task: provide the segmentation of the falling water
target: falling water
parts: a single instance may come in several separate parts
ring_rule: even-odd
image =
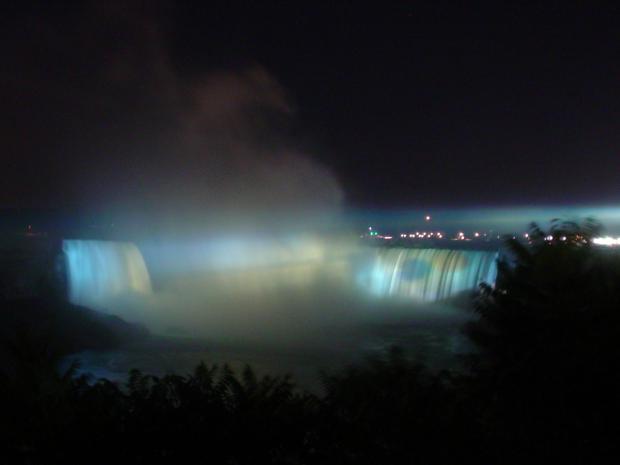
[[[357,259],[354,253],[344,260],[344,268],[336,267],[343,279],[333,281],[334,286],[347,286],[347,281],[355,279],[362,289],[381,297],[396,297],[426,302],[432,302],[452,297],[464,291],[473,290],[482,282],[493,284],[497,273],[497,252],[439,249],[382,248],[371,251],[370,261]],[[63,247],[67,268],[69,301],[96,309],[110,309],[119,297],[131,295],[152,295],[151,281],[143,256],[133,243],[86,240],[64,240]],[[301,263],[292,268],[292,264],[283,265],[279,262],[266,268],[262,266],[256,270],[245,263],[253,257],[249,252],[242,256],[244,265],[241,270],[215,269],[199,270],[187,260],[180,260],[188,266],[187,270],[177,269],[165,279],[169,286],[179,282],[187,284],[181,287],[183,296],[196,295],[198,299],[205,299],[208,293],[212,309],[215,289],[221,290],[226,301],[243,293],[255,294],[265,296],[251,285],[256,284],[261,290],[268,289],[276,290],[312,287],[317,276],[322,276],[336,266],[331,261],[321,258],[309,264],[305,255],[301,255]],[[215,249],[200,258],[207,264],[218,258]],[[197,293],[195,289],[206,289],[210,292]],[[296,278],[304,278],[295,286]],[[293,269],[301,274],[294,274]]]
[[[379,250],[370,271],[365,278],[365,285],[374,295],[404,297],[427,302],[448,298],[464,291],[475,289],[482,282],[494,284],[497,272],[496,263],[497,253],[493,252],[438,249],[415,249],[390,248]]]
[[[142,254],[133,243],[90,240],[63,240],[63,251],[66,257],[69,299],[72,303],[97,308],[105,308],[110,299],[127,294],[148,294],[152,292],[150,278]]]

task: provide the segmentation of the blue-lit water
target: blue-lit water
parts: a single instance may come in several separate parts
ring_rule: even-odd
[[[497,272],[497,253],[484,251],[437,249],[391,248],[377,248],[372,264],[368,269],[367,275],[362,275],[358,282],[363,289],[379,296],[390,297],[398,297],[425,302],[434,302],[448,299],[466,291],[476,289],[482,282],[494,284]]]
[[[146,325],[156,336],[153,342],[117,351],[80,354],[84,370],[115,379],[122,379],[128,370],[135,367],[159,374],[172,371],[187,372],[200,361],[250,363],[264,372],[293,372],[308,386],[319,368],[335,368],[357,360],[365,354],[381,351],[393,343],[404,346],[434,365],[445,366],[466,345],[459,329],[471,315],[471,311],[455,306],[452,300],[477,287],[480,282],[492,282],[495,278],[496,253],[466,250],[385,248],[344,245],[317,241],[237,243],[233,241],[221,242],[217,248],[212,244],[167,244],[163,252],[151,245],[144,256],[134,243],[73,240],[64,243],[70,299],[74,302],[118,315],[127,320]]]
[[[68,290],[69,299],[72,303],[96,309],[106,306],[110,299],[129,294],[149,295],[152,291],[150,277],[141,253],[134,243],[90,240],[64,240],[62,245],[66,263]]]
[[[171,261],[164,262],[164,272],[171,281],[203,282],[204,287],[214,282],[229,289],[231,293],[259,291],[263,288],[295,287],[295,281],[302,286],[312,283],[318,274],[333,272],[335,262],[339,265],[343,285],[354,283],[360,293],[383,297],[398,297],[425,302],[433,302],[448,299],[465,291],[476,289],[481,282],[495,283],[497,252],[424,248],[380,247],[364,249],[329,257],[327,252],[314,242],[311,247],[307,246],[296,249],[270,248],[264,244],[259,244],[256,251],[246,244],[240,249],[220,244],[222,247],[193,248]],[[105,307],[122,295],[152,296],[151,277],[142,254],[134,243],[88,240],[64,240],[63,246],[66,262],[69,297],[73,303],[96,308]]]

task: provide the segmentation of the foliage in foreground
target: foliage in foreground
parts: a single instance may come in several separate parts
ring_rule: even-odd
[[[474,360],[474,379],[487,403],[496,432],[491,432],[491,444],[497,444],[516,461],[547,460],[563,457],[573,463],[591,463],[617,451],[611,425],[617,422],[620,405],[620,257],[617,251],[595,247],[591,239],[600,233],[600,226],[591,220],[581,223],[554,221],[550,231],[545,232],[534,223],[531,228],[529,245],[515,240],[508,241],[509,256],[499,263],[499,273],[495,287],[484,286],[477,303],[480,319],[467,327],[466,332],[482,351]]]
[[[477,302],[479,319],[465,330],[479,348],[468,375],[430,372],[395,348],[386,355],[323,377],[324,395],[317,397],[297,389],[288,377],[257,377],[249,367],[238,376],[227,367],[199,365],[191,376],[167,376],[159,378],[132,371],[128,384],[121,387],[103,379],[91,385],[85,377],[60,376],[38,351],[16,350],[17,369],[0,380],[1,437],[6,441],[0,456],[1,463],[117,463],[332,464],[561,463],[612,463],[619,457],[613,427],[620,411],[620,381],[617,367],[620,360],[620,257],[615,253],[594,248],[590,241],[599,226],[591,222],[583,224],[556,223],[548,233],[533,225],[529,245],[511,240],[509,261],[501,262],[496,287],[484,286]]]
[[[398,462],[445,463],[461,454],[463,450],[440,448],[446,437],[458,437],[465,418],[457,402],[445,403],[452,381],[448,375],[435,376],[405,358],[403,353],[395,349],[383,358],[376,358],[338,374],[324,375],[325,396],[320,398],[296,389],[288,377],[259,377],[248,367],[237,376],[229,368],[200,364],[190,376],[169,375],[159,378],[132,371],[127,385],[122,387],[103,379],[91,385],[86,377],[74,378],[70,373],[60,376],[51,371],[42,376],[29,378],[24,385],[5,378],[2,383],[3,436],[7,441],[3,452],[5,463],[201,463],[359,463]],[[464,448],[471,436],[466,433],[459,441]]]

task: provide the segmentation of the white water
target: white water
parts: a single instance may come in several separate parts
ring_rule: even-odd
[[[259,247],[247,247],[241,258],[226,247],[204,254],[192,249],[190,255],[184,249],[174,261],[164,260],[166,271],[158,270],[160,275],[167,275],[167,280],[184,294],[188,293],[187,286],[205,290],[205,286],[215,287],[228,298],[256,290],[256,298],[261,299],[260,291],[302,286],[312,290],[316,276],[337,273],[339,285],[354,288],[363,295],[368,293],[380,297],[404,298],[412,301],[433,302],[452,297],[461,292],[475,289],[482,281],[493,285],[497,272],[497,252],[439,249],[384,248],[364,250],[361,255],[369,258],[359,260],[359,248],[354,261],[352,251],[349,259],[334,251],[329,252],[323,247],[313,254],[313,260],[308,260],[306,247],[288,251],[284,262],[281,248],[260,245]],[[133,243],[85,240],[64,240],[63,245],[67,265],[70,302],[76,304],[105,309],[106,304],[123,296],[152,294],[150,277],[142,254]],[[240,265],[236,267],[220,264],[216,259],[222,255]],[[339,256],[340,266],[334,267],[334,257]],[[198,257],[204,265],[198,266],[195,262]],[[253,260],[258,253],[262,261]]]
[[[492,252],[439,249],[420,249],[386,248],[379,250],[369,273],[362,277],[361,283],[375,295],[380,296],[403,297],[425,302],[432,302],[448,298],[464,291],[476,289],[479,284],[483,282],[494,284],[497,272],[496,263],[497,253]]]
[[[452,320],[460,318],[441,301],[464,291],[475,289],[480,282],[495,283],[497,253],[459,250],[349,247],[348,243],[303,244],[283,250],[278,244],[248,242],[242,253],[236,253],[231,245],[204,249],[196,248],[161,251],[157,246],[149,248],[146,263],[140,250],[133,243],[69,240],[62,243],[66,258],[70,302],[117,315],[128,321],[144,324],[155,334],[191,337],[223,345],[253,345],[259,347],[331,347],[335,342],[358,337],[367,327],[394,324],[410,320]],[[153,292],[147,263],[152,267],[151,273],[159,284]]]
[[[155,349],[148,346],[138,353],[103,354],[101,360],[86,360],[88,370],[118,371],[123,377],[128,368],[138,367],[153,372],[160,370],[188,370],[201,360],[236,361],[266,368],[266,372],[292,371],[313,380],[315,368],[345,365],[370,350],[381,350],[391,344],[410,345],[439,364],[462,345],[458,328],[469,316],[440,300],[464,290],[474,289],[480,281],[495,282],[495,253],[424,249],[379,249],[336,244],[301,242],[298,246],[282,248],[279,244],[249,241],[242,250],[229,243],[200,247],[144,247],[149,272],[139,248],[129,243],[73,240],[63,242],[68,274],[69,294],[72,302],[113,313],[127,320],[144,324],[155,334],[171,336],[173,340],[200,340],[197,348]],[[158,284],[156,291],[151,290],[149,271]]]
[[[138,249],[133,243],[89,240],[63,240],[63,251],[66,257],[69,299],[72,303],[98,309],[103,309],[111,299],[132,294],[148,294],[152,292],[150,277],[142,255]]]

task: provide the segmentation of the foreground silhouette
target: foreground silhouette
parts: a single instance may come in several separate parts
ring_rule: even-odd
[[[618,421],[620,382],[617,367],[620,360],[620,256],[616,251],[594,247],[592,239],[600,233],[600,225],[589,219],[579,224],[554,220],[550,232],[542,231],[536,224],[532,225],[527,245],[515,240],[508,241],[509,258],[499,263],[499,273],[495,288],[484,286],[477,304],[480,320],[467,328],[467,334],[481,347],[481,354],[474,358],[474,380],[487,402],[485,406],[493,428],[488,431],[489,444],[495,446],[497,455],[510,457],[513,462],[565,459],[569,463],[591,463],[598,460],[603,462],[618,452],[610,425]]]
[[[533,224],[529,242],[509,241],[507,257],[500,263],[496,287],[483,286],[475,302],[479,318],[464,329],[479,350],[468,358],[471,370],[466,373],[431,372],[396,349],[358,365],[322,375],[324,391],[319,397],[297,389],[289,377],[257,377],[250,367],[236,375],[227,366],[199,365],[190,376],[152,377],[133,370],[126,386],[74,376],[74,367],[63,375],[58,374],[54,359],[27,348],[41,344],[22,339],[13,353],[13,371],[4,373],[0,382],[1,433],[4,443],[0,458],[1,463],[136,463],[321,464],[572,463],[613,463],[619,456],[612,425],[619,419],[620,381],[616,368],[620,357],[620,256],[614,251],[593,248],[591,240],[600,227],[590,220],[581,224],[555,222],[547,233]]]

